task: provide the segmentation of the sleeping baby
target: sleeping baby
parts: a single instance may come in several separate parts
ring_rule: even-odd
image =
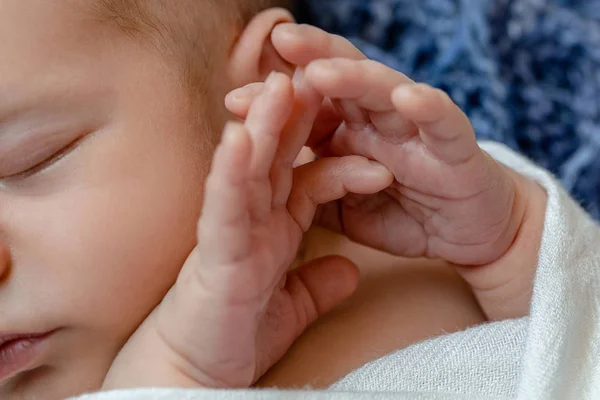
[[[412,341],[339,368],[336,378],[322,385],[345,391],[419,391],[389,385],[410,380],[397,377],[373,388],[362,373],[387,361],[404,368],[402,353],[420,349],[409,345],[439,334],[488,322],[470,343],[490,364],[510,369],[499,386],[516,392],[520,375],[528,377],[527,363],[538,353],[553,355],[544,368],[559,367],[560,343],[532,351],[524,334],[534,335],[540,308],[554,306],[545,321],[569,312],[568,291],[534,285],[534,278],[543,284],[547,266],[566,277],[557,260],[570,264],[569,251],[552,258],[547,252],[567,242],[583,265],[596,265],[590,247],[578,247],[568,226],[591,241],[598,237],[598,228],[558,189],[549,175],[497,144],[478,144],[468,120],[447,95],[364,57],[350,42],[312,27],[296,25],[281,1],[204,0],[148,1],[120,0],[0,0],[0,181],[0,298],[0,397],[57,399],[98,390],[156,387],[203,389],[193,393],[218,396],[207,389],[240,389],[254,386],[299,387],[303,382],[285,378],[295,372],[284,363],[310,326],[322,316],[353,311],[344,306],[360,284],[353,254],[377,265],[378,260],[425,258],[444,265],[430,270],[430,281],[444,282],[450,290],[427,284],[407,303],[395,304],[394,313],[409,313],[433,327],[412,332],[408,324],[394,325],[394,336],[412,336]],[[316,225],[328,229],[320,242],[335,234],[349,239],[340,250],[326,247],[321,258],[297,260],[304,236]],[[471,389],[465,377],[457,389],[442,385],[447,381],[431,375],[432,386],[416,381],[424,392],[498,395]],[[362,323],[342,325],[349,354],[360,345]],[[422,352],[422,371],[461,360],[472,370],[470,360],[452,356],[428,361]],[[571,218],[552,241],[546,235],[558,209]],[[585,346],[596,333],[588,329],[584,340],[563,338],[564,347]],[[587,277],[576,292],[593,295],[597,276]],[[318,158],[299,165],[298,156],[307,145]],[[325,374],[319,365],[307,365],[309,376]],[[505,358],[491,358],[505,339]],[[307,342],[304,352],[328,352]],[[553,337],[536,334],[540,346]],[[432,297],[436,300],[433,309],[423,307]],[[520,372],[521,351],[528,356]],[[593,351],[584,363],[595,364]],[[579,310],[593,310],[593,300]]]

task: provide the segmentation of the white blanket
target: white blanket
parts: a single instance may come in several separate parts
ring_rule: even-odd
[[[540,183],[548,192],[549,200],[530,317],[488,324],[414,345],[372,362],[350,374],[326,391],[270,391],[260,390],[226,391],[162,389],[141,389],[84,395],[80,400],[157,400],[170,399],[193,400],[209,399],[222,400],[245,399],[260,400],[283,399],[333,400],[340,399],[408,399],[412,400],[517,398],[525,400],[548,399],[600,399],[600,229],[560,187],[551,175],[499,144],[483,143],[482,147],[498,160]]]

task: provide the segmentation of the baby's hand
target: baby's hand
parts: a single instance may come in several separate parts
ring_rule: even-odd
[[[307,138],[323,98],[306,87],[293,87],[289,77],[276,73],[267,81],[264,92],[253,101],[244,124],[230,123],[225,129],[223,140],[214,157],[211,173],[207,179],[203,209],[198,228],[198,245],[187,260],[175,285],[160,305],[130,340],[115,361],[105,383],[105,388],[149,386],[206,387],[239,388],[249,386],[283,356],[293,342],[311,323],[350,295],[357,287],[358,273],[355,266],[344,258],[330,257],[312,262],[288,274],[288,269],[296,254],[303,234],[311,225],[318,205],[343,197],[347,192],[374,193],[389,186],[394,178],[385,168],[362,157],[329,158],[307,164],[294,170],[293,163]]]
[[[523,246],[531,255],[519,257],[529,263],[525,272],[520,268],[524,262],[502,262],[517,244],[518,234],[534,208],[544,210],[545,194],[537,185],[498,163],[480,149],[468,119],[444,92],[422,84],[416,84],[402,74],[374,61],[368,60],[346,40],[311,27],[292,25],[279,26],[273,33],[273,42],[277,50],[289,63],[306,66],[304,80],[329,100],[324,103],[309,143],[319,156],[361,155],[380,162],[393,172],[397,182],[385,192],[372,195],[348,195],[343,200],[329,204],[319,214],[319,220],[325,226],[343,233],[353,240],[400,256],[441,258],[451,263],[472,268],[459,268],[473,288],[489,318],[494,319],[525,315],[528,311],[532,277],[535,269],[542,222],[537,222],[535,229],[539,237],[525,239],[534,243]],[[254,84],[229,96],[228,108],[241,117],[245,117],[245,106],[253,94],[262,90],[260,85]]]

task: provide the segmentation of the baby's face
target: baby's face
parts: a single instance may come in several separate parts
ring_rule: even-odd
[[[204,144],[206,134],[193,126],[186,92],[159,54],[101,26],[85,11],[87,0],[0,0],[0,276],[0,388],[0,398],[52,399],[98,387],[121,345],[167,292],[195,241],[195,228],[200,207],[202,186],[211,150]],[[13,336],[46,335],[24,350],[27,340],[3,342]]]

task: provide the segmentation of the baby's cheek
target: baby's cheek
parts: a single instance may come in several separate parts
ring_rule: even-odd
[[[129,336],[160,301],[175,280],[180,269],[195,242],[195,233],[201,191],[190,189],[190,177],[176,172],[182,170],[180,166],[170,171],[138,165],[134,168],[125,168],[121,165],[86,170],[86,182],[78,187],[56,193],[41,199],[20,200],[18,223],[21,240],[17,246],[21,251],[15,270],[15,277],[23,283],[29,293],[36,293],[36,304],[31,304],[30,309],[37,309],[56,325],[74,328],[94,341],[106,341],[94,345],[115,347]]]
[[[125,334],[136,326],[161,298],[174,280],[193,243],[195,223],[186,223],[179,208],[169,209],[162,204],[169,200],[148,191],[126,192],[126,201],[110,192],[82,191],[81,195],[67,198],[60,196],[46,202],[43,211],[28,207],[27,218],[20,226],[27,231],[27,241],[20,247],[19,262],[15,267],[14,277],[26,285],[28,292],[36,294],[38,304],[30,305],[52,319],[52,323],[111,336]],[[157,204],[148,204],[147,198],[154,198]]]
[[[127,202],[115,201],[118,197],[107,194],[105,201],[107,214],[90,222],[91,226],[96,226],[99,230],[90,233],[87,243],[95,243],[88,247],[92,262],[90,274],[96,278],[89,282],[95,298],[102,300],[91,305],[103,303],[99,311],[104,315],[106,325],[102,328],[114,332],[125,328],[134,329],[141,321],[162,299],[175,280],[181,267],[195,243],[195,233],[197,214],[183,197],[181,191],[166,187],[164,181],[159,187],[149,182],[136,190],[130,190],[130,186],[124,187],[122,198],[126,198]],[[103,290],[99,291],[94,282],[103,282]]]

